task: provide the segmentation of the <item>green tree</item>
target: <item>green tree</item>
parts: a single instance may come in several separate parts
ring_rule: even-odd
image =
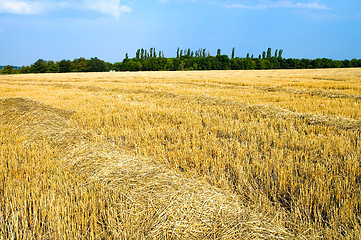
[[[232,50],[231,59],[234,59],[235,55],[235,48],[233,46]]]
[[[361,67],[360,62],[360,60],[354,59],[352,59],[351,62],[351,67]]]
[[[44,59],[40,59],[35,62],[35,63],[30,66],[30,72],[33,73],[46,73],[47,71],[47,61],[43,60]]]
[[[112,69],[116,71],[121,71],[122,70],[121,67],[123,63],[121,62],[117,62],[112,65]]]
[[[0,72],[2,74],[14,74],[16,72],[13,66],[8,65],[4,67],[3,67]]]
[[[217,52],[217,56],[220,56],[221,54],[221,49],[218,49]]]
[[[72,62],[69,60],[62,60],[58,62],[57,61],[58,71],[60,73],[62,73],[71,72],[72,66],[71,68]]]
[[[30,72],[30,67],[28,66],[22,66],[20,70],[20,74],[21,73],[25,74]]]
[[[47,73],[54,73],[58,72],[58,68],[57,64],[53,61],[48,61],[47,64]]]
[[[72,71],[77,72],[86,72],[88,68],[88,60],[82,57],[81,58],[75,59],[73,60],[72,65]]]
[[[271,48],[268,48],[267,53],[267,59],[270,59],[272,56],[272,52]]]
[[[103,72],[108,71],[106,64],[103,60],[101,60],[96,57],[95,58],[91,58],[88,62],[87,70],[90,72]]]

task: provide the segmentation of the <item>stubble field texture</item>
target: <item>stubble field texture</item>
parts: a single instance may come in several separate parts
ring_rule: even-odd
[[[315,70],[161,72],[39,74],[0,76],[0,239],[361,239],[361,69],[325,69]]]

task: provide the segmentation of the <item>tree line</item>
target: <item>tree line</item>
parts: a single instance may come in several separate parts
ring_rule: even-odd
[[[122,62],[110,63],[97,58],[97,57],[88,59],[82,58],[72,60],[62,60],[57,62],[40,59],[29,66],[18,67],[6,66],[1,69],[0,73],[5,74],[30,73],[55,73],[78,72],[95,72],[118,71],[160,71],[201,70],[247,70],[280,69],[304,69],[327,68],[340,68],[361,67],[361,59],[343,60],[334,60],[326,58],[308,59],[283,58],[283,50],[276,49],[273,53],[271,48],[263,52],[256,57],[247,53],[246,57],[235,57],[235,48],[232,49],[231,56],[225,55],[221,53],[221,49],[217,49],[217,53],[214,57],[205,49],[202,48],[195,51],[189,49],[181,50],[178,47],[176,57],[170,58],[164,57],[164,53],[153,48],[147,49],[142,48],[137,50],[134,58],[129,58],[127,53]]]

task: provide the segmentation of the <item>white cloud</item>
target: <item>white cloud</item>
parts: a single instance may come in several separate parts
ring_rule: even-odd
[[[127,12],[131,12],[132,8],[128,6],[120,4],[120,0],[85,0],[85,6],[86,8],[100,12],[104,14],[110,15],[114,17],[118,20],[121,14]]]
[[[325,5],[322,5],[318,3],[318,1],[313,2],[309,3],[294,2],[286,1],[278,1],[274,3],[259,4],[255,5],[238,4],[240,3],[238,3],[225,5],[226,8],[239,9],[245,9],[258,10],[262,9],[279,8],[284,8],[303,9],[308,9],[325,10],[329,10],[330,8]]]
[[[330,8],[324,5],[320,5],[316,0],[316,2],[308,3],[303,3],[299,2],[293,3],[289,1],[281,1],[268,5],[272,8],[298,8],[309,9],[326,10],[330,9]]]
[[[10,0],[0,0],[0,12],[3,12],[17,14],[36,14],[42,11],[42,7],[40,3],[32,1],[33,2],[28,1]]]
[[[113,17],[118,20],[120,16],[123,13],[132,11],[132,8],[126,5],[120,4],[120,0],[83,0],[79,2],[77,1],[63,0],[65,1],[47,0],[30,1],[28,0],[0,0],[0,13],[2,12],[16,14],[20,14],[24,15],[29,14],[37,14],[44,13],[61,9],[71,9],[79,11],[88,10],[93,10]]]
[[[296,4],[297,8],[307,8],[312,9],[325,10],[329,10],[332,8],[330,8],[325,5],[321,5],[316,2],[312,3],[298,3]]]
[[[232,4],[224,6],[227,8],[236,9],[250,9],[254,10],[263,9],[267,8],[267,5],[249,5],[241,4],[235,3],[237,4]]]

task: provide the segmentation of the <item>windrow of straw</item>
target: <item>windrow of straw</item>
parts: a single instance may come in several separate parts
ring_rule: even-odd
[[[348,99],[361,100],[361,95],[346,94],[346,93],[332,91],[316,90],[295,89],[292,88],[274,87],[257,87],[257,89],[258,89],[270,92],[284,92],[294,94],[300,94],[304,95],[317,96],[329,98],[339,98]]]
[[[256,209],[243,206],[235,194],[215,188],[198,179],[190,179],[176,173],[154,160],[132,156],[90,132],[85,132],[77,127],[75,122],[70,117],[75,112],[62,110],[25,98],[0,98],[0,120],[2,128],[8,135],[1,135],[2,142],[14,145],[14,140],[9,140],[11,135],[20,144],[2,149],[0,157],[2,177],[0,183],[0,222],[3,227],[0,231],[0,239],[52,238],[91,238],[188,239],[208,238],[213,239],[284,239],[292,237],[274,216],[266,216]],[[12,188],[17,181],[18,192],[14,193]],[[9,154],[3,153],[6,149],[13,152]]]
[[[350,129],[355,130],[361,130],[361,120],[348,119],[343,117],[333,116],[329,116],[317,115],[302,113],[293,112],[289,110],[278,107],[273,106],[266,104],[261,104],[259,105],[254,105],[247,107],[250,111],[264,116],[281,118],[288,119],[301,119],[308,124],[313,125],[321,124],[320,125],[332,126],[346,130]]]

